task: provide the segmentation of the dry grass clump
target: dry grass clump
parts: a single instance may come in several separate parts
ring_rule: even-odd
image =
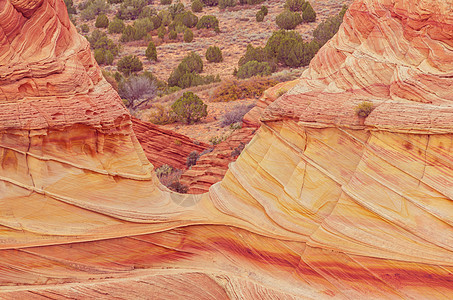
[[[161,125],[170,124],[176,122],[177,118],[176,114],[173,111],[170,106],[166,106],[158,103],[155,103],[149,110],[149,122],[153,123],[154,124]]]
[[[255,105],[256,104],[252,104],[250,105],[240,105],[236,106],[231,110],[225,113],[222,117],[220,125],[222,127],[228,126],[237,123],[242,122],[244,115],[250,111]]]
[[[219,87],[213,93],[211,101],[216,102],[225,102],[232,101],[240,99],[253,98],[259,98],[265,90],[279,83],[278,81],[270,78],[258,77],[254,77],[247,80],[237,81],[239,80],[227,80],[221,83]]]

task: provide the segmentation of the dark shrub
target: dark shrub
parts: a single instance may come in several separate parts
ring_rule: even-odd
[[[181,194],[187,193],[188,189],[188,187],[187,186],[182,184],[178,181],[176,181],[172,183],[167,187],[170,189],[178,193],[183,193]]]
[[[203,3],[199,0],[194,0],[191,5],[191,8],[193,12],[201,12],[203,8]]]
[[[289,10],[294,12],[299,11],[303,11],[305,1],[303,0],[286,0],[284,7],[285,8]]]
[[[179,14],[175,17],[174,22],[176,24],[180,24],[185,26],[189,28],[192,28],[196,26],[198,22],[198,17],[191,12],[190,11],[186,11],[185,13]]]
[[[120,19],[115,17],[112,22],[111,21],[108,27],[108,32],[111,33],[122,33],[124,30],[125,26],[124,22]]]
[[[183,96],[176,101],[172,106],[173,110],[180,120],[186,122],[187,124],[191,124],[198,121],[202,118],[207,116],[207,105],[203,103],[203,102],[197,95],[192,92],[184,92]]]
[[[214,6],[218,5],[219,1],[220,0],[202,0],[203,4],[207,6]]]
[[[82,24],[80,28],[82,33],[88,33],[89,31],[89,26],[86,24]]]
[[[335,35],[338,31],[343,19],[343,17],[348,7],[344,6],[343,7],[340,13],[336,16],[331,17],[324,21],[319,24],[313,32],[313,36],[317,40],[321,47],[323,45]]]
[[[255,76],[266,76],[271,74],[271,69],[268,63],[266,62],[250,61],[245,64],[240,67],[239,67],[238,71],[236,75],[237,77],[242,79],[249,78]]]
[[[290,30],[296,28],[301,22],[301,18],[299,14],[288,10],[284,10],[283,12],[279,14],[276,18],[276,23],[279,28],[284,29]]]
[[[356,106],[355,110],[356,114],[360,117],[365,118],[372,112],[373,108],[373,103],[368,101],[363,101]]]
[[[93,1],[87,1],[87,6],[81,12],[81,16],[82,20],[91,20],[95,18],[98,15],[102,13],[106,13],[108,10],[108,4],[104,1],[106,0],[95,0]]]
[[[261,22],[263,21],[265,16],[264,12],[260,10],[260,12],[259,10],[256,14],[256,20],[257,22]]]
[[[227,7],[233,7],[237,5],[237,4],[236,0],[217,0],[219,1],[218,5],[220,9],[223,9]]]
[[[260,11],[262,11],[264,15],[264,16],[268,15],[268,10],[267,6],[263,5],[262,7],[261,5]]]
[[[64,0],[64,2],[66,6],[68,13],[69,14],[76,14],[76,9],[73,4],[73,0]]]
[[[190,166],[196,165],[197,161],[199,157],[199,156],[197,151],[193,151],[188,155],[186,163],[187,168],[188,167],[192,167]]]
[[[222,53],[219,47],[215,46],[209,46],[207,50],[205,56],[208,61],[211,62],[217,63],[223,61]]]
[[[125,20],[126,19],[130,19],[134,20],[138,18],[140,14],[143,10],[147,3],[145,0],[125,0],[121,5],[118,11],[116,16],[121,19]]]
[[[199,29],[204,28],[210,29],[208,28],[213,28],[215,29],[219,27],[219,22],[217,18],[215,16],[211,15],[205,15],[200,18],[196,26],[198,30]]]
[[[316,14],[314,10],[309,2],[305,2],[305,7],[302,14],[302,18],[303,22],[315,22],[316,18]]]
[[[121,34],[120,41],[123,42],[127,42],[134,41],[137,33],[135,27],[131,26],[132,25],[127,25],[123,31],[122,36]]]
[[[186,29],[184,33],[184,42],[188,42],[186,43],[192,42],[193,38],[193,34],[192,30],[188,29]]]
[[[170,40],[176,40],[177,38],[177,34],[175,30],[172,30],[170,31],[168,36]]]
[[[124,74],[124,75],[129,76],[131,73],[140,71],[143,69],[143,65],[139,58],[137,56],[133,55],[128,55],[119,60],[117,64],[118,71],[119,71]]]
[[[98,28],[107,28],[109,24],[109,20],[105,14],[101,14],[96,18],[95,27]]]
[[[158,33],[158,37],[162,39],[164,38],[166,31],[165,27],[163,25],[161,26],[160,26],[157,32]]]
[[[172,0],[160,0],[160,4],[163,5],[170,5],[172,2]]]
[[[145,56],[149,59],[147,60],[152,60],[157,61],[157,51],[156,47],[152,41],[150,41],[147,48],[145,52]]]

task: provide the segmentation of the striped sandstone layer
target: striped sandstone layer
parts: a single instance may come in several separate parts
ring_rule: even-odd
[[[182,195],[170,192],[159,183],[133,132],[131,119],[117,95],[102,77],[85,41],[69,22],[62,0],[0,0],[0,227],[0,298],[51,298],[258,299],[353,299],[374,298],[451,299],[453,294],[453,221],[452,96],[453,14],[451,1],[359,0],[352,5],[339,32],[317,55],[297,86],[275,101],[264,111],[260,128],[220,183],[212,185],[208,193],[200,195]],[[376,107],[362,125],[354,114],[354,105],[366,99],[371,100]]]

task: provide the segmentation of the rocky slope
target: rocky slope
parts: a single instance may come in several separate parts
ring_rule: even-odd
[[[0,4],[0,108],[1,115],[0,162],[0,298],[89,298],[264,299],[353,299],[374,298],[451,299],[453,294],[453,186],[452,131],[453,14],[451,1],[357,0],[351,7],[337,36],[322,49],[294,88],[266,108],[260,128],[220,183],[215,184],[204,195],[182,195],[170,192],[159,183],[132,130],[132,123],[119,98],[101,76],[84,39],[78,36],[70,23],[62,0],[2,0]],[[365,99],[373,101],[375,108],[362,125],[354,114],[354,106]]]

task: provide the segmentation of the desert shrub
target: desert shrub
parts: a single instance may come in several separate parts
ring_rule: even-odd
[[[284,29],[291,30],[295,28],[300,24],[302,20],[299,14],[291,11],[289,10],[284,10],[283,12],[276,16],[276,23],[279,28]]]
[[[126,80],[119,86],[119,95],[124,99],[130,100],[134,100],[147,99],[154,98],[156,94],[156,86],[153,81],[152,81],[146,76],[131,76]]]
[[[108,32],[111,33],[122,33],[125,27],[124,21],[120,19],[115,17],[112,22],[108,25]]]
[[[167,164],[165,164],[161,166],[160,167],[155,169],[156,176],[159,178],[163,176],[167,176],[171,174],[173,172],[173,168]]]
[[[321,47],[323,45],[337,33],[342,22],[345,13],[347,9],[347,6],[343,6],[343,7],[339,14],[335,16],[331,17],[330,17],[326,20],[320,23],[313,32],[313,37],[317,40]]]
[[[129,19],[134,20],[138,18],[140,14],[143,10],[147,3],[145,0],[125,0],[121,5],[116,15],[119,18],[125,20]]]
[[[163,5],[170,5],[172,2],[172,0],[160,0],[160,4]]]
[[[177,192],[178,193],[184,194],[188,192],[188,187],[186,185],[182,184],[178,181],[174,181],[176,182],[172,182],[170,185],[166,186],[173,191]]]
[[[203,8],[203,3],[199,0],[194,0],[191,5],[191,8],[193,12],[201,12]]]
[[[125,0],[107,0],[108,2],[108,3],[112,4],[116,4],[121,3]]]
[[[266,76],[271,74],[271,69],[268,63],[266,62],[250,61],[245,64],[239,67],[238,71],[236,75],[237,77],[242,79],[249,78],[255,76]]]
[[[149,59],[147,60],[152,60],[157,61],[157,51],[156,47],[152,41],[150,41],[148,45],[146,50],[145,51],[145,56]]]
[[[127,25],[124,29],[120,39],[121,42],[128,42],[136,40],[136,35],[137,33],[135,27],[131,26],[132,25]]]
[[[260,12],[259,10],[256,14],[256,20],[257,22],[261,22],[263,21],[265,16],[264,12],[260,10]]]
[[[172,16],[171,15],[168,11],[169,10],[164,10],[159,12],[158,16],[161,20],[161,26],[166,26],[170,25],[173,20]]]
[[[64,2],[66,6],[68,14],[77,14],[76,9],[73,4],[73,0],[64,0]]]
[[[157,32],[158,33],[158,37],[162,39],[164,38],[166,31],[165,27],[163,25],[161,26],[160,26]]]
[[[80,28],[81,32],[84,33],[88,33],[89,31],[89,26],[86,24],[82,24]]]
[[[168,10],[173,20],[176,16],[176,15],[181,14],[183,13],[185,9],[183,4],[180,2],[178,2],[169,6]]]
[[[203,4],[206,6],[217,6],[219,2],[219,0],[202,0]]]
[[[149,118],[149,122],[153,123],[154,124],[161,125],[170,124],[176,122],[177,118],[171,107],[162,105],[163,104],[154,104],[152,108],[150,110]]]
[[[96,18],[95,27],[98,28],[107,28],[109,24],[109,20],[105,14],[101,14]]]
[[[220,9],[223,9],[227,7],[233,7],[237,5],[237,4],[236,0],[218,0],[218,5]]]
[[[231,157],[235,157],[239,156],[245,147],[245,143],[241,142],[240,141],[240,145],[233,150],[230,155]]]
[[[153,28],[155,29],[159,28],[162,24],[162,20],[158,15],[154,15],[150,17],[150,20],[153,24]]]
[[[110,65],[112,64],[114,59],[114,55],[110,52],[112,51],[101,49],[95,49],[94,54],[95,59],[98,64],[103,64]]]
[[[250,111],[255,105],[256,104],[253,104],[249,105],[240,105],[236,106],[231,110],[222,115],[220,126],[223,127],[231,125],[237,123],[242,122],[244,115]]]
[[[372,111],[373,109],[373,103],[369,101],[364,101],[360,103],[355,107],[355,113],[360,117],[366,118]]]
[[[277,61],[275,56],[269,56],[265,50],[264,48],[258,47],[254,48],[250,43],[247,47],[246,53],[240,59],[238,63],[239,67],[245,64],[250,61],[267,62],[271,68],[272,73],[276,69],[277,65],[276,63]]]
[[[111,39],[107,38],[107,35],[103,32],[99,31],[101,30],[96,29],[92,33],[88,40],[90,43],[91,48],[96,51],[96,50],[100,50],[98,52],[104,51],[104,59],[99,53],[98,58],[101,63],[106,63],[107,61],[105,59],[105,55],[108,51],[115,57],[118,55],[119,51],[119,46],[114,43]]]
[[[188,43],[193,41],[193,33],[191,29],[187,28],[184,33],[184,37],[182,38],[185,40],[183,41]]]
[[[202,118],[207,116],[207,105],[203,103],[203,102],[197,95],[192,92],[184,92],[183,96],[174,102],[171,107],[177,116],[179,120],[186,122],[187,124],[191,124],[198,121]]]
[[[176,40],[177,38],[177,34],[175,30],[172,30],[170,31],[168,36],[170,40]]]
[[[267,6],[263,5],[262,7],[261,5],[260,11],[262,11],[264,15],[264,16],[268,15],[268,10]]]
[[[192,52],[186,56],[177,67],[176,69],[172,71],[168,80],[168,82],[169,86],[173,86],[178,85],[178,81],[181,79],[184,74],[189,73],[198,73],[202,72],[203,68],[203,63],[201,58],[197,53],[193,52]]]
[[[265,90],[277,84],[279,81],[267,78],[259,77],[241,81],[235,80],[227,80],[222,82],[220,86],[216,88],[214,92],[212,97],[212,101],[217,102],[225,102],[234,101],[239,99],[252,98],[259,98]]]
[[[174,23],[178,25],[179,24],[181,24],[189,28],[192,28],[196,26],[198,22],[198,17],[191,12],[190,11],[186,11],[186,12],[176,15],[175,20],[174,18]]]
[[[134,27],[136,31],[135,38],[135,40],[138,40],[143,38],[147,36],[150,31],[154,29],[154,25],[150,18],[142,18],[135,21],[134,22]]]
[[[242,5],[249,4],[247,5],[252,5],[259,4],[265,1],[263,0],[239,0],[239,4]]]
[[[137,56],[133,55],[129,55],[120,59],[117,64],[118,71],[122,73],[127,76],[128,76],[132,73],[140,71],[143,69],[143,65],[139,58]]]
[[[90,20],[94,19],[97,15],[108,12],[108,4],[104,1],[106,0],[95,0],[93,1],[89,1],[86,7],[81,12],[81,18],[84,20]]]
[[[220,143],[226,139],[226,137],[222,136],[214,136],[210,138],[209,141],[212,145],[216,145]]]
[[[223,61],[222,53],[219,47],[215,46],[209,46],[207,50],[205,56],[208,61],[211,62],[217,63]]]
[[[316,14],[310,3],[308,1],[303,5],[305,6],[302,14],[302,18],[303,22],[314,22],[316,19]]]
[[[196,165],[197,161],[199,157],[199,156],[197,151],[193,151],[188,155],[186,163],[187,168],[188,167],[192,167],[190,166]]]
[[[284,7],[285,8],[289,10],[294,12],[299,11],[303,11],[305,1],[303,0],[286,0]]]
[[[149,18],[156,15],[156,10],[150,7],[146,6],[141,10],[141,11],[138,17],[140,19],[145,18]]]
[[[200,18],[196,26],[198,28],[196,29],[207,28],[207,29],[214,28],[217,32],[219,27],[219,22],[217,18],[215,16],[211,15],[205,15]]]

